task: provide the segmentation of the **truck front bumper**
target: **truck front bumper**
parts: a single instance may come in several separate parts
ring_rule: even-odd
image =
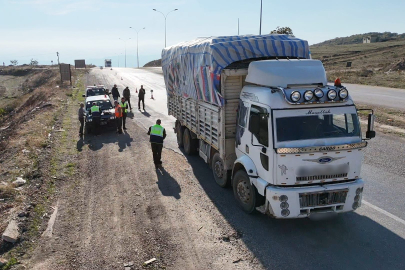
[[[340,213],[352,211],[356,210],[361,204],[364,182],[362,179],[358,179],[350,183],[327,184],[320,186],[298,187],[278,187],[270,186],[266,187],[266,197],[265,212],[277,218],[300,218],[307,217],[315,213],[326,213],[331,212]]]

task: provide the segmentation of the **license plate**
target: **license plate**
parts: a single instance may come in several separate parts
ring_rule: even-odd
[[[101,122],[100,125],[106,125],[108,123],[106,122]]]

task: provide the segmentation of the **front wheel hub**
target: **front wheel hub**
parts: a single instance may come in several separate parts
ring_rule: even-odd
[[[218,161],[216,162],[215,163],[214,170],[216,174],[219,178],[222,178],[223,176],[223,169],[222,162]]]
[[[237,190],[238,196],[243,203],[248,204],[250,200],[250,194],[251,190],[250,189],[250,185],[245,181],[240,181],[237,186]]]

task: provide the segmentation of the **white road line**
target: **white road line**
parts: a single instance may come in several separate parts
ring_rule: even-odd
[[[404,225],[405,225],[405,220],[402,219],[382,209],[364,200],[362,200],[362,204],[363,203],[368,206],[381,213],[391,218]]]

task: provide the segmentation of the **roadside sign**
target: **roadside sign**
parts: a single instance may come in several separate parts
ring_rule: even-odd
[[[86,68],[85,60],[83,59],[79,60],[75,60],[75,69],[80,68]]]
[[[61,81],[63,82],[64,81],[70,81],[71,83],[71,73],[70,64],[60,64]]]

